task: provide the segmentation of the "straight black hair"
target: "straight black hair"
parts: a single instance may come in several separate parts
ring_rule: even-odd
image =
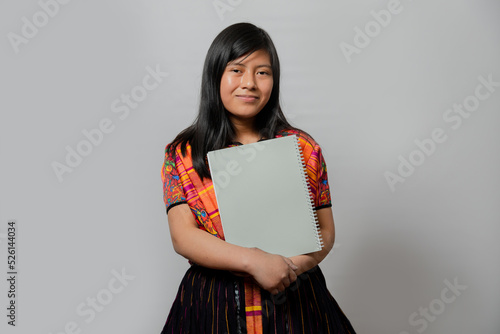
[[[185,129],[167,147],[172,150],[180,144],[182,156],[186,156],[186,144],[191,144],[191,154],[194,169],[201,178],[211,178],[205,159],[209,151],[220,149],[225,147],[235,140],[235,131],[222,102],[220,94],[220,85],[223,73],[228,63],[242,56],[260,50],[266,50],[270,56],[273,78],[273,85],[271,95],[268,102],[256,117],[255,125],[261,138],[273,138],[280,131],[284,129],[296,129],[287,122],[279,103],[280,66],[278,55],[270,36],[264,30],[249,23],[237,23],[226,28],[216,36],[209,49],[205,59],[202,78],[199,111],[197,117],[191,126]]]

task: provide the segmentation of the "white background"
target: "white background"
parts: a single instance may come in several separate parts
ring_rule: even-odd
[[[328,165],[337,231],[336,247],[322,264],[329,288],[359,334],[472,333],[496,334],[500,332],[499,199],[500,87],[479,90],[490,95],[455,129],[456,123],[442,118],[453,105],[472,101],[480,76],[500,83],[500,2],[492,0],[403,1],[384,28],[369,13],[387,9],[389,1],[258,1],[220,0],[228,6],[218,13],[213,1],[77,1],[61,4],[57,12],[45,22],[38,1],[1,1],[0,6],[0,110],[0,168],[1,188],[0,217],[1,277],[6,276],[7,249],[6,230],[9,218],[18,222],[17,327],[7,326],[7,281],[3,278],[0,283],[1,333],[160,333],[188,262],[172,250],[163,200],[160,173],[165,145],[193,120],[197,111],[201,73],[205,54],[212,40],[226,25],[247,20],[267,30],[276,44],[282,64],[282,105],[292,124],[311,133],[322,147]],[[74,149],[86,138],[81,131],[94,129],[107,117],[114,127],[71,172],[63,173],[61,183],[53,169],[54,162],[66,164],[67,147]],[[112,102],[141,85],[148,66],[170,74],[127,115],[112,112]],[[397,174],[401,158],[408,160],[411,155],[419,164],[391,189],[384,175],[387,171]],[[441,128],[447,139],[426,156],[420,153],[415,141],[430,139],[434,128]],[[39,29],[15,47],[12,35],[23,36],[23,26],[38,19]],[[364,31],[365,26],[372,29],[368,46],[355,39],[356,27]],[[359,51],[346,58],[340,47],[342,42],[357,46]],[[131,276],[124,287],[113,280],[113,270]],[[103,300],[92,318],[87,297]],[[447,290],[446,281],[462,286],[457,293]],[[113,282],[115,294],[107,285]]]

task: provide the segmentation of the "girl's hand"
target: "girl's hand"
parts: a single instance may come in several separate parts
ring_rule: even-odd
[[[257,248],[253,248],[254,254],[253,259],[248,272],[262,288],[268,291],[272,294],[277,294],[284,291],[292,283],[298,278],[295,272],[298,269],[289,258],[284,257],[280,255],[272,254],[263,251]]]

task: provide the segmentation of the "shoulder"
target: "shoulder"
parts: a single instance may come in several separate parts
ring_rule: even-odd
[[[190,126],[179,133],[170,143],[166,145],[165,150],[165,156],[175,157],[180,155],[185,156],[187,151],[191,152],[191,148],[190,143],[193,138],[193,134],[194,130],[193,126]]]
[[[167,144],[165,148],[165,157],[174,160],[177,158],[175,157],[182,156],[191,155],[191,147],[189,143],[190,142],[186,142],[184,146],[182,143],[170,142],[172,143]]]
[[[281,137],[293,135],[296,135],[302,148],[306,147],[310,147],[314,149],[318,149],[319,147],[318,143],[312,138],[312,136],[307,133],[306,132],[299,129],[285,129],[280,131],[279,131],[276,136],[277,137]]]

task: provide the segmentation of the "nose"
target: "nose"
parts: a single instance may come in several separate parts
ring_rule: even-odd
[[[244,75],[242,76],[241,83],[241,88],[254,89],[256,86],[255,78],[253,73],[249,71],[245,71]]]

